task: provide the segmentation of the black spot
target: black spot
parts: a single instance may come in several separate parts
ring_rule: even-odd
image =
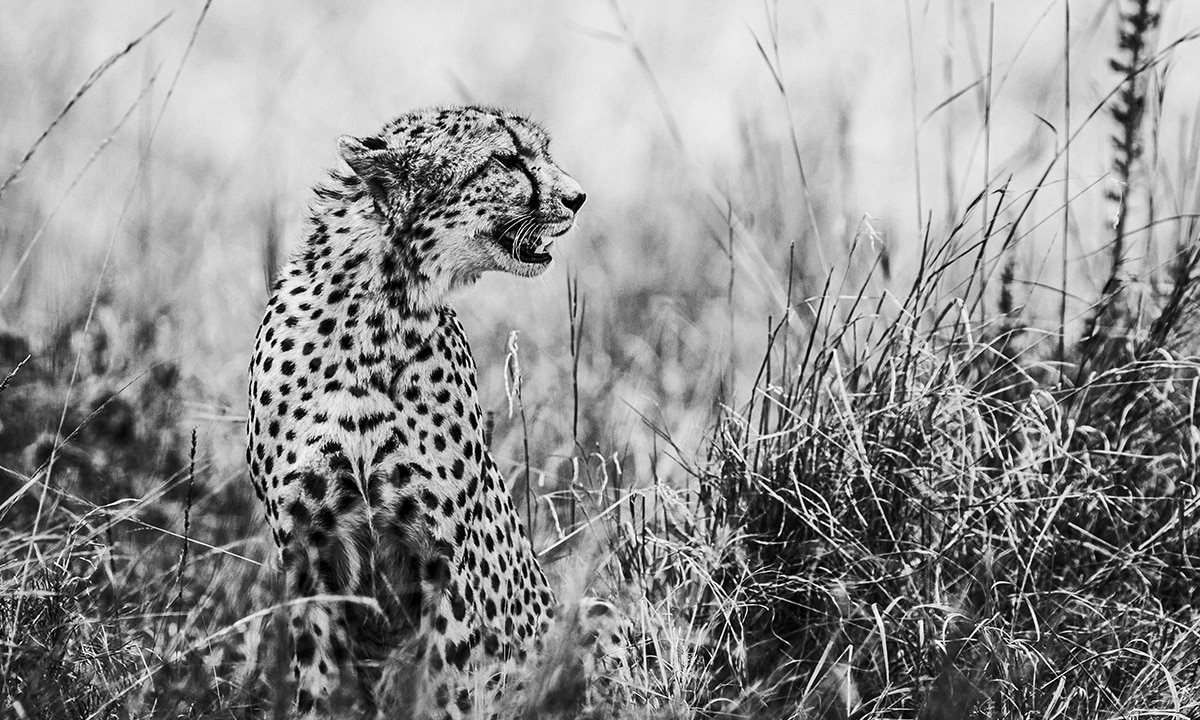
[[[461,642],[449,642],[446,647],[445,652],[445,660],[459,670],[463,669],[469,658],[470,647],[466,641]]]
[[[295,522],[299,524],[305,524],[309,522],[310,518],[310,514],[306,506],[298,500],[294,500],[288,507],[288,513],[293,517]]]
[[[328,506],[322,506],[317,512],[314,517],[314,522],[316,526],[324,529],[331,530],[337,525],[337,517]]]
[[[358,426],[359,432],[364,433],[369,432],[373,430],[383,423],[391,419],[391,415],[383,413],[376,413],[364,416],[359,419]]]
[[[445,557],[441,555],[436,555],[426,562],[424,567],[426,580],[437,587],[442,587],[449,581],[450,575],[450,571],[448,563]]]
[[[412,522],[417,512],[417,508],[416,501],[411,497],[405,497],[399,503],[396,509],[395,522],[401,527],[406,526]]]
[[[472,703],[469,692],[465,688],[458,691],[456,701],[456,705],[461,712],[465,714],[469,713],[472,707]]]
[[[312,635],[306,631],[297,636],[295,644],[295,656],[299,664],[303,666],[308,666],[312,664],[314,658],[315,646],[315,641]]]
[[[327,318],[322,320],[318,327],[318,332],[322,335],[326,336],[331,334],[333,332],[335,325],[335,321],[331,318]]]
[[[353,469],[349,460],[344,453],[340,453],[340,445],[335,454],[331,455],[328,460],[331,468],[334,472],[348,472]],[[336,443],[329,443],[335,446]]]
[[[487,655],[492,657],[496,656],[499,651],[499,641],[495,633],[491,633],[489,632],[485,638],[483,644],[484,650]]]
[[[586,617],[590,618],[602,616],[607,616],[610,612],[610,608],[608,604],[603,602],[597,602],[591,606],[587,612]]]
[[[466,605],[461,593],[455,592],[451,598],[451,604],[453,615],[456,621],[460,622],[464,620],[466,615]]]
[[[308,472],[303,474],[300,478],[301,485],[308,494],[315,499],[324,499],[327,487],[325,478],[318,474],[313,472]]]

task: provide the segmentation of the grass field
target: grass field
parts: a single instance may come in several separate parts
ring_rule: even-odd
[[[578,3],[178,2],[44,3],[0,5],[0,718],[277,718],[288,710],[280,569],[243,463],[246,369],[273,270],[298,241],[309,187],[334,160],[337,135],[369,132],[413,106],[467,102],[508,105],[548,127],[556,160],[584,186],[589,198],[556,266],[536,281],[490,276],[456,299],[479,365],[481,404],[494,415],[493,451],[563,597],[591,594],[616,602],[635,629],[622,706],[581,709],[579,718],[1192,718],[1200,716],[1199,338],[1200,238],[1200,10],[1188,1],[1088,0]]]

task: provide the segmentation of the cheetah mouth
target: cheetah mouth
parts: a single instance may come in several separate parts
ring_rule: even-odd
[[[506,252],[520,263],[532,265],[544,265],[552,261],[551,251],[556,237],[566,232],[565,228],[559,232],[542,234],[514,233],[506,233],[499,236],[496,241]]]

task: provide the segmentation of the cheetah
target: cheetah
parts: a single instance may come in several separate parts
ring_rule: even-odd
[[[290,603],[295,705],[300,717],[362,716],[383,710],[376,692],[385,668],[402,679],[402,699],[387,701],[389,717],[470,718],[479,686],[494,686],[503,672],[483,673],[481,669],[510,667],[535,651],[554,614],[553,596],[485,441],[472,354],[447,296],[491,270],[532,278],[548,269],[554,239],[571,229],[586,195],[550,157],[546,132],[521,116],[487,106],[429,108],[404,114],[370,137],[341,137],[337,143],[343,163],[314,189],[307,240],[280,273],[257,335],[250,371],[247,461],[286,575]]]

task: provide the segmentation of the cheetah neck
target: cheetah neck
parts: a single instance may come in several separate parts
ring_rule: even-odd
[[[402,357],[412,353],[424,343],[437,328],[440,315],[450,310],[444,300],[448,289],[422,269],[416,248],[422,239],[420,226],[405,218],[392,218],[382,211],[354,176],[334,175],[333,182],[318,187],[309,222],[310,232],[300,251],[285,270],[276,294],[310,298],[311,314],[301,319],[322,335],[336,331],[342,350],[358,349],[370,356]],[[332,317],[338,317],[341,327],[331,328]]]

